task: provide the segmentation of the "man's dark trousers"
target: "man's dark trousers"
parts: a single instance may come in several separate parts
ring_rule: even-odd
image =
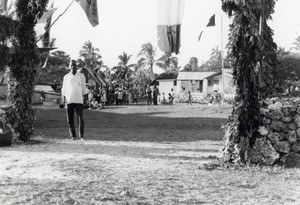
[[[83,104],[75,103],[69,103],[71,104],[67,104],[67,118],[69,126],[70,137],[74,139],[75,137],[76,139],[76,132],[74,124],[74,111],[76,111],[78,117],[79,133],[79,137],[82,138],[84,137],[84,128],[83,111]]]

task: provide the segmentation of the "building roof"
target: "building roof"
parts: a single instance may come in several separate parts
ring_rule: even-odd
[[[156,79],[158,80],[169,79],[177,79],[178,73],[167,72],[163,72],[165,73],[162,73],[159,75],[158,76]]]
[[[232,72],[233,74],[232,69],[224,69],[224,75],[231,77],[233,77]],[[222,70],[219,71],[214,73],[206,77],[205,78],[205,79],[212,78],[214,77],[222,74]]]
[[[215,72],[179,72],[177,79],[178,80],[202,80],[213,74],[217,73]]]
[[[36,85],[34,89],[36,91],[45,92],[49,93],[50,92],[55,92],[51,86],[47,85]]]

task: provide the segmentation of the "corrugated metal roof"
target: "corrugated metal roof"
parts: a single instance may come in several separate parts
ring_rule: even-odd
[[[231,77],[233,77],[232,73],[233,73],[232,69],[224,69],[224,75]],[[204,78],[208,79],[206,78],[211,78],[222,74],[222,70],[221,70],[217,72],[216,72],[213,74],[206,77]]]
[[[202,80],[207,77],[211,75],[217,73],[215,72],[179,72],[177,79],[178,80]]]

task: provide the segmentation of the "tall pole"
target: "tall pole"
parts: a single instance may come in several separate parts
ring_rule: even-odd
[[[224,90],[225,92],[225,84],[224,80],[225,82],[224,67],[224,54],[223,39],[223,17],[221,13],[221,62],[222,66],[221,70],[222,74],[222,104],[224,104],[224,99],[225,95]]]
[[[262,7],[260,12],[259,27],[259,34],[261,41],[262,45],[264,40],[263,34],[264,30],[265,12],[265,0],[261,0],[262,2]],[[262,47],[261,56],[259,63],[260,68],[259,71],[259,88],[260,86],[259,94],[260,99],[261,97],[261,91],[263,84],[263,78],[264,60],[264,47]]]

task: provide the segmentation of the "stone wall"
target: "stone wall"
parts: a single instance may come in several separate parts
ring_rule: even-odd
[[[18,126],[18,122],[16,113],[14,111],[12,106],[7,105],[4,105],[0,106],[0,128],[2,132],[1,134],[0,132],[0,146],[6,145],[10,143],[15,143],[17,140],[19,136],[19,133],[14,129]],[[8,136],[10,136],[10,139],[8,139],[12,142],[8,142],[7,139]]]
[[[258,131],[259,135],[249,152],[249,157],[251,162],[260,164],[269,165],[280,164],[284,165],[288,167],[300,167],[300,98],[287,99],[273,98],[262,101],[260,106],[261,122]]]

